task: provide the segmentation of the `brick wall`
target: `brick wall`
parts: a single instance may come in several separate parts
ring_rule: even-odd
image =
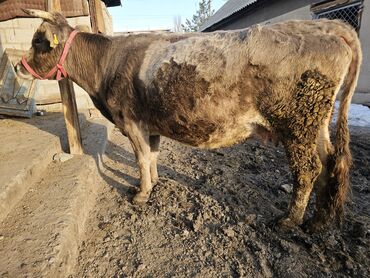
[[[0,33],[1,51],[0,55],[2,56],[4,48],[13,48],[25,50],[29,49],[32,38],[34,32],[41,23],[42,21],[41,19],[37,19],[27,18],[22,19],[16,18],[18,19],[14,19],[0,22]]]

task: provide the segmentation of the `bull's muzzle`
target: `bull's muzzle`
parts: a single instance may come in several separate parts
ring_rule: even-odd
[[[16,73],[18,77],[23,78],[21,79],[31,80],[35,78],[24,68],[20,60],[14,67]]]

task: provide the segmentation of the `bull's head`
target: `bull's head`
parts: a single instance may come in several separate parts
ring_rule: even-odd
[[[16,66],[17,73],[23,78],[31,79],[35,76],[39,76],[43,78],[51,79],[55,79],[57,74],[54,72],[45,78],[58,63],[63,51],[64,45],[74,29],[70,26],[68,24],[67,20],[59,13],[53,13],[37,10],[30,10],[24,10],[24,12],[32,16],[41,18],[44,20],[35,33],[32,40],[32,46],[28,53],[26,54],[21,63]],[[33,72],[31,75],[30,71]]]

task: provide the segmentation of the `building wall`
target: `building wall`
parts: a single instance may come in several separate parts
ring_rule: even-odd
[[[262,23],[275,23],[281,21],[295,19],[301,19],[308,20],[312,19],[312,15],[310,11],[310,6],[308,5],[286,13],[269,19]]]
[[[318,2],[313,0],[302,0],[298,1],[294,0],[276,0],[274,1],[270,1],[253,10],[246,14],[242,15],[238,18],[230,22],[226,22],[225,25],[220,26],[218,29],[227,30],[245,28],[258,23],[268,22],[272,19],[281,17],[282,20],[288,18],[288,14],[296,19],[299,16],[303,16],[307,17],[307,11],[306,9],[311,3]]]
[[[257,23],[262,24],[273,23],[285,20],[294,19],[312,19],[312,15],[310,9],[310,4],[318,1],[274,1],[273,3],[252,12],[248,14],[241,16],[237,19],[223,25],[218,29],[229,30],[243,28],[245,28]],[[361,42],[363,54],[363,61],[358,84],[353,100],[353,103],[370,104],[370,0],[364,0],[364,6],[359,37]]]
[[[357,89],[359,93],[367,93],[366,97],[359,94],[355,95],[358,98],[366,98],[363,100],[370,104],[370,96],[369,98],[370,92],[370,0],[364,0],[364,8],[362,16],[360,32],[360,37],[363,54],[363,61],[361,69],[360,77]]]
[[[34,32],[41,23],[43,21],[40,19],[27,18],[21,19],[18,18],[14,19],[0,22],[0,35],[1,47],[2,47],[1,51],[0,56],[2,56],[3,52],[6,48],[13,48],[25,50],[29,49],[31,44],[32,37]]]

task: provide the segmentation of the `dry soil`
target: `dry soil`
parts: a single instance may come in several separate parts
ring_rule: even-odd
[[[162,141],[159,162],[160,181],[155,187],[150,200],[145,206],[134,206],[131,202],[138,183],[138,171],[128,140],[115,129],[104,159],[105,169],[102,173],[105,183],[101,186],[96,205],[90,216],[86,226],[86,237],[81,241],[79,258],[74,277],[370,277],[370,250],[369,246],[370,206],[370,131],[363,128],[352,128],[352,140],[351,147],[354,158],[354,165],[351,174],[352,190],[347,203],[344,223],[340,229],[333,229],[321,234],[310,235],[299,227],[285,234],[272,226],[272,221],[286,210],[290,197],[291,178],[282,146],[276,148],[256,141],[251,141],[229,148],[209,151],[194,149],[166,139]],[[312,213],[312,199],[306,217]]]

